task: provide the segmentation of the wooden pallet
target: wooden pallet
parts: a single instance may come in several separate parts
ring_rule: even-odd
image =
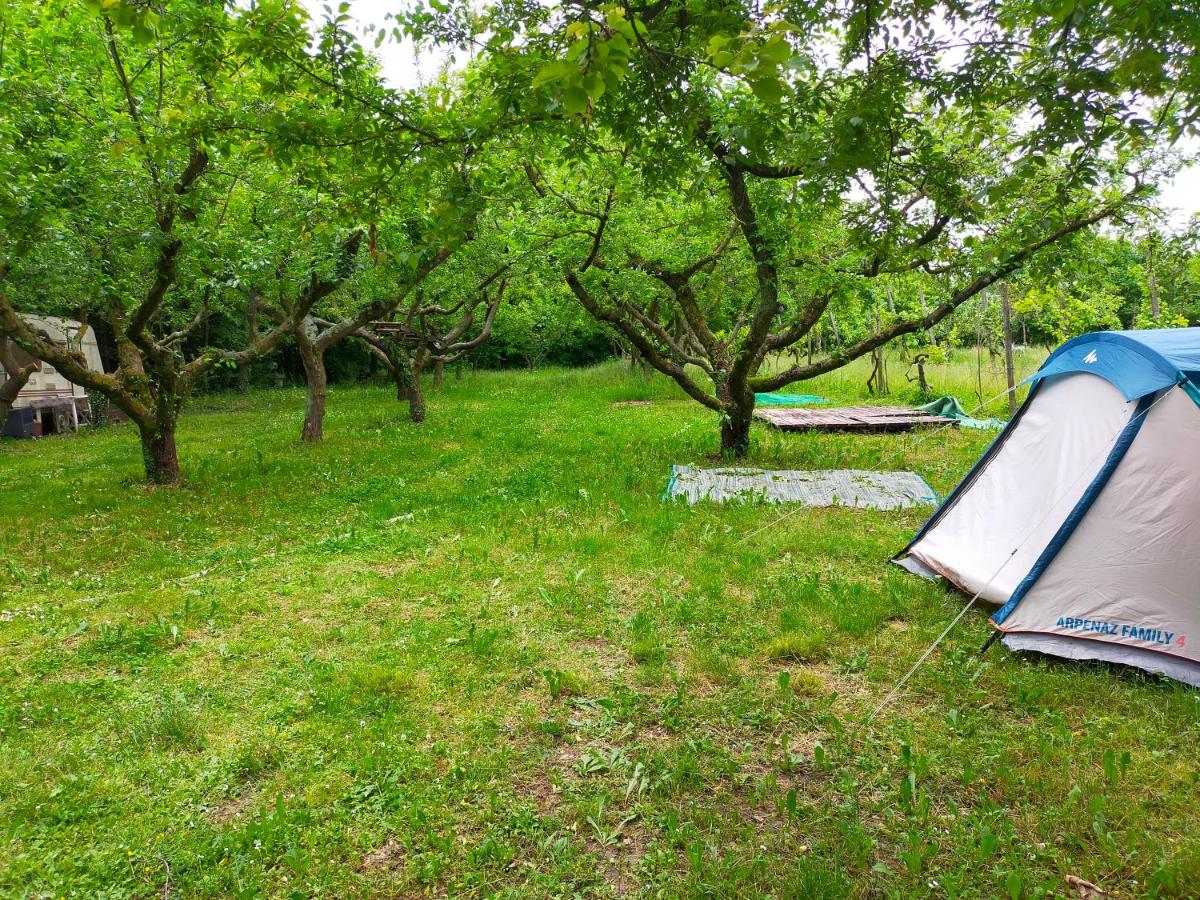
[[[956,420],[908,408],[876,406],[825,408],[815,409],[770,408],[756,410],[755,416],[783,431],[805,431],[810,430],[839,431],[887,432],[908,430],[913,428],[957,424]]]
[[[370,330],[381,336],[389,338],[399,344],[418,345],[423,344],[436,353],[442,352],[444,348],[440,341],[435,337],[402,322],[378,321],[372,321],[369,326]]]
[[[412,342],[420,340],[422,336],[419,331],[402,322],[380,321],[374,321],[369,324],[370,330],[382,336],[390,337],[401,342]]]

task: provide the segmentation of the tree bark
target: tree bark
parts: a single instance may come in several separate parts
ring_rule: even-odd
[[[873,395],[886,396],[889,392],[887,383],[885,345],[879,345],[870,353],[873,365],[872,371],[867,381],[868,392]],[[874,312],[874,333],[878,334],[882,327],[879,310],[877,307]],[[889,301],[891,296],[889,288]]]
[[[306,377],[307,390],[306,411],[301,436],[302,443],[317,443],[323,441],[323,423],[325,415],[328,387],[323,348],[312,338],[315,333],[316,324],[307,318],[296,331],[297,343]]]
[[[2,430],[12,409],[17,397],[38,367],[37,363],[21,365],[12,351],[12,345],[6,335],[0,333],[0,366],[7,377],[0,385],[0,430]]]
[[[323,358],[319,356],[312,362],[305,360],[305,367],[308,385],[305,416],[301,436],[302,443],[320,443],[323,439],[323,423],[325,415],[327,398],[327,382]]]
[[[918,284],[918,293],[922,318],[928,315],[928,307],[924,285]],[[932,327],[926,329],[926,335],[927,341],[930,346],[936,346],[936,341]]]
[[[747,456],[749,449],[749,435],[752,418],[752,408],[748,415],[744,411],[735,409],[727,414],[723,419],[721,425],[721,456],[729,456],[738,459],[743,459]]]
[[[411,364],[408,391],[409,412],[411,421],[419,424],[425,422],[426,410],[421,381],[421,373],[424,363],[418,358],[414,358]]]
[[[250,296],[247,309],[248,331],[248,346],[254,345],[260,338],[258,325],[260,296],[258,290],[253,290]],[[238,364],[238,385],[240,393],[248,393],[251,385],[251,380],[253,361],[249,360]]]
[[[737,391],[731,384],[717,384],[717,394],[723,404],[723,414],[721,424],[721,456],[743,459],[748,454],[750,429],[753,418],[755,399],[753,392],[746,388]]]
[[[17,396],[30,377],[27,373],[23,378],[17,378],[9,377],[0,387],[0,430],[4,427]]]
[[[411,392],[410,389],[410,371],[406,362],[402,361],[396,366],[392,376],[396,386],[396,398],[398,402],[409,401]]]
[[[435,360],[434,367],[434,387],[441,387],[444,375],[444,361],[440,358]]]
[[[174,423],[165,426],[158,423],[148,426],[139,426],[139,430],[147,482],[156,485],[173,485],[179,482],[180,470],[176,446],[175,427]]]

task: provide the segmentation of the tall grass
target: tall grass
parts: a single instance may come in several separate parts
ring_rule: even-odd
[[[1004,357],[985,348],[966,347],[947,350],[941,360],[923,364],[931,395],[921,395],[917,368],[911,353],[890,348],[885,355],[889,393],[885,396],[872,395],[866,386],[873,366],[870,358],[860,358],[837,370],[794,385],[788,389],[821,394],[841,401],[858,400],[881,403],[886,402],[910,403],[923,402],[936,396],[951,395],[957,397],[966,409],[975,411],[979,417],[1006,415],[1009,409]],[[1042,348],[1021,348],[1014,353],[1014,373],[1018,386],[1014,394],[1019,405],[1027,390],[1018,384],[1038,369],[1048,354]],[[788,357],[775,357],[764,370],[769,372],[780,371],[794,361]]]

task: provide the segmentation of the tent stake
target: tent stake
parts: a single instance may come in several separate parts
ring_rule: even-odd
[[[977,657],[982,657],[997,639],[1001,636],[1002,632],[996,628],[992,633],[977,653]]]

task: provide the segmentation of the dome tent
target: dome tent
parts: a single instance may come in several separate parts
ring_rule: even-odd
[[[1058,348],[1032,377],[1030,394],[1010,423],[894,561],[911,572],[928,577],[941,576],[969,594],[1000,606],[991,619],[1007,646],[1076,659],[1096,659],[1132,665],[1200,687],[1200,464],[1200,327],[1170,330],[1099,332],[1077,337]]]

